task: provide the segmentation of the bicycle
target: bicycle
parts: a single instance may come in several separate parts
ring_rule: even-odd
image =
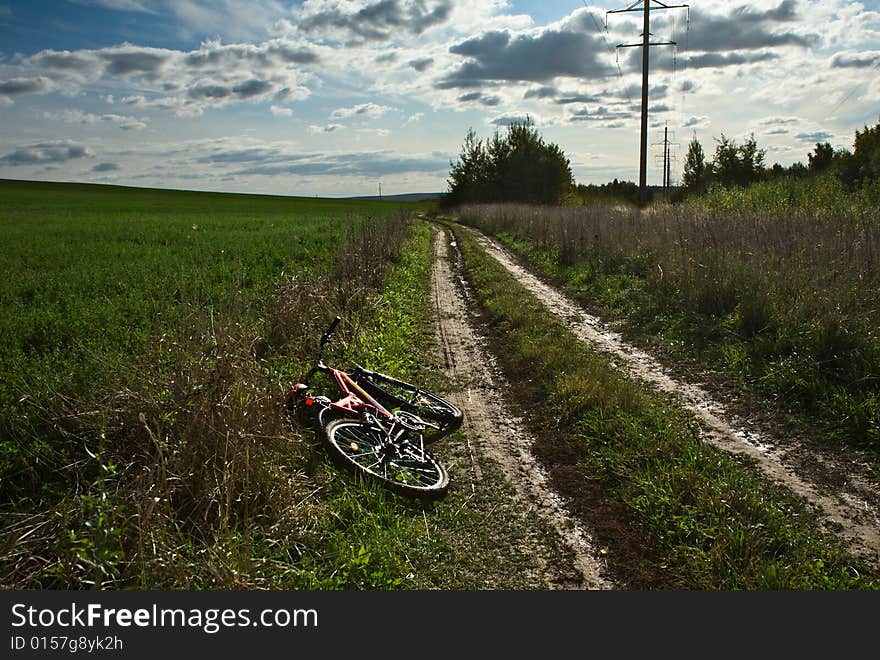
[[[300,417],[315,421],[337,464],[373,479],[395,492],[424,499],[434,499],[444,496],[450,483],[445,467],[425,449],[425,445],[453,432],[461,426],[463,416],[461,410],[445,399],[407,382],[357,365],[349,372],[326,365],[320,358],[341,319],[338,315],[321,336],[318,355],[306,376],[289,390],[285,398],[286,409]],[[336,401],[324,395],[315,395],[310,389],[310,381],[318,372],[330,375],[342,394]]]

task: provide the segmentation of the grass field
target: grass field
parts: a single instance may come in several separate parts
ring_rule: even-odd
[[[400,210],[415,208],[410,204],[195,193],[98,186],[9,182],[0,184],[3,243],[0,289],[0,465],[5,583],[73,585],[126,583],[135,565],[148,585],[157,577],[140,551],[131,552],[135,537],[144,535],[146,518],[159,519],[162,498],[146,491],[161,484],[155,473],[158,452],[166,484],[176,459],[182,488],[172,488],[160,532],[178,547],[198,548],[221,527],[230,538],[236,535],[234,502],[207,513],[218,501],[217,478],[225,479],[226,495],[264,507],[279,484],[277,470],[261,463],[279,443],[253,440],[281,433],[277,391],[303,367],[306,333],[337,313],[358,315],[367,298],[382,290],[386,271],[399,256],[409,230]],[[229,471],[236,456],[229,446],[230,430],[255,442],[247,469],[232,477]],[[26,528],[35,544],[15,545],[12,535]],[[196,513],[208,521],[207,529],[190,526]],[[239,477],[254,480],[243,495]],[[332,277],[352,279],[332,287]],[[141,499],[157,505],[145,513]],[[216,444],[226,429],[225,448]],[[198,571],[190,583],[201,583]]]
[[[396,205],[256,196],[157,191],[111,187],[3,182],[0,191],[4,202],[0,217],[3,234],[0,331],[0,410],[3,423],[2,479],[4,494],[25,475],[36,476],[43,460],[58,462],[53,448],[34,453],[34,442],[46,445],[56,428],[47,411],[57,412],[56,399],[92,399],[142,358],[152,340],[179,341],[231,322],[262,324],[260,313],[275,293],[283,273],[325,273],[343,230],[360,214],[387,215]]]
[[[344,365],[356,362],[434,387],[444,387],[431,346],[434,332],[429,286],[432,242],[429,227],[410,216],[421,205],[178,192],[90,186],[2,182],[3,330],[0,530],[0,588],[280,589],[536,588],[526,553],[511,557],[507,549],[549,533],[540,521],[520,510],[501,484],[475,494],[455,476],[448,498],[435,506],[411,501],[336,469],[312,432],[284,420],[283,394],[313,359],[317,338],[334,314],[344,316],[326,359]],[[460,452],[467,440],[458,433],[447,441]]]

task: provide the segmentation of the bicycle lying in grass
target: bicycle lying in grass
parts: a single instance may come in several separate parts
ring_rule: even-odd
[[[462,412],[447,400],[404,381],[358,366],[349,373],[322,363],[321,355],[341,319],[337,316],[322,335],[318,355],[308,374],[287,392],[286,408],[300,418],[316,422],[337,464],[378,481],[390,489],[402,494],[428,499],[438,498],[445,494],[449,481],[445,468],[425,449],[425,445],[453,432],[462,425]],[[336,400],[311,393],[309,382],[318,372],[331,375],[342,396]]]

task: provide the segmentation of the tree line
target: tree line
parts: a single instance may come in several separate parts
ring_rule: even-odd
[[[511,123],[504,133],[497,129],[490,139],[479,139],[472,128],[468,130],[458,160],[451,163],[447,192],[442,201],[447,206],[475,203],[492,203],[509,202],[552,205],[569,204],[587,204],[598,201],[618,201],[638,203],[638,187],[634,182],[616,180],[602,185],[574,184],[569,158],[559,146],[542,138],[530,118],[523,121]],[[689,144],[684,163],[682,185],[672,193],[672,201],[679,201],[686,196],[703,194],[712,186],[745,187],[757,182],[785,178],[802,178],[824,173],[838,178],[847,190],[854,191],[868,184],[880,181],[880,120],[877,125],[856,131],[852,150],[835,148],[828,142],[817,143],[805,162],[797,162],[787,167],[777,164],[767,167],[766,150],[759,147],[753,133],[741,143],[722,133],[710,159],[695,135]]]
[[[703,193],[712,185],[745,187],[753,183],[780,178],[801,178],[826,172],[838,178],[848,190],[854,191],[866,185],[880,180],[880,122],[875,126],[856,131],[852,150],[836,149],[828,142],[816,143],[811,153],[807,154],[807,163],[797,162],[787,167],[777,164],[770,167],[765,166],[766,150],[759,148],[753,134],[741,144],[723,134],[718,141],[713,158],[708,161],[702,146],[695,136],[691,141],[685,158],[681,192],[686,195]]]

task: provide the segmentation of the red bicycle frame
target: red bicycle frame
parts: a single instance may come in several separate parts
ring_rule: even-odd
[[[345,371],[325,365],[320,358],[323,349],[341,319],[337,316],[321,337],[319,354],[303,382],[297,384],[287,393],[286,404],[289,410],[294,410],[297,401],[301,401],[306,407],[318,406],[319,410],[317,415],[319,423],[323,422],[324,415],[331,410],[350,416],[372,415],[377,420],[384,418],[392,423],[392,429],[399,425],[404,428],[422,430],[427,427],[440,428],[407,412],[400,411],[396,414],[391,412],[364,389]],[[325,396],[316,396],[308,391],[310,379],[316,372],[329,373],[343,394],[335,401]]]
[[[355,416],[369,408],[373,408],[380,414],[393,419],[395,416],[377,401],[350,377],[347,372],[323,365],[319,365],[324,367],[333,377],[343,394],[342,398],[328,405],[334,410]],[[305,405],[313,405],[309,402],[306,398]]]

